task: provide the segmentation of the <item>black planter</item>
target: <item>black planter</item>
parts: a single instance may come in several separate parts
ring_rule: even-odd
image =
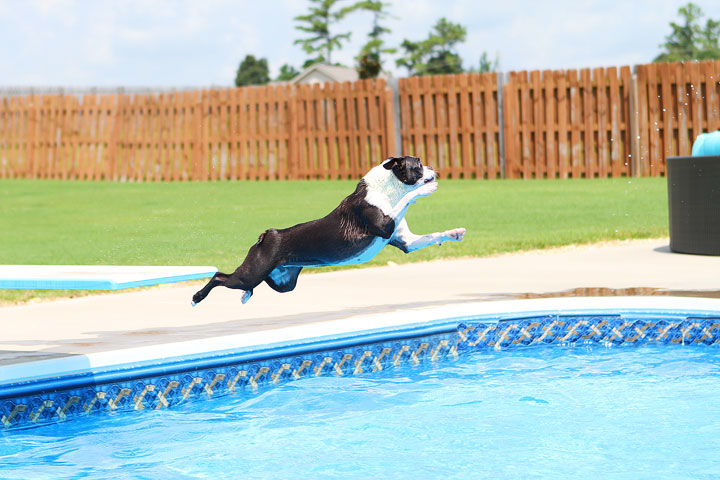
[[[694,157],[671,157],[667,159],[670,247],[673,252],[710,255],[720,255],[720,156],[698,156]]]

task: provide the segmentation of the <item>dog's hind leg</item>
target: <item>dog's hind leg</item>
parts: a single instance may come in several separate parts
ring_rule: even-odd
[[[280,241],[277,230],[271,229],[262,234],[259,238],[257,243],[251,247],[243,263],[231,274],[219,272],[215,274],[209,282],[193,296],[192,302],[193,306],[203,300],[214,287],[223,286],[228,288],[244,290],[242,303],[246,303],[252,295],[253,289],[265,279],[276,268],[279,261],[277,253]]]
[[[268,285],[277,292],[284,293],[292,291],[295,288],[299,274],[303,267],[291,266],[279,266],[272,271],[265,280]]]

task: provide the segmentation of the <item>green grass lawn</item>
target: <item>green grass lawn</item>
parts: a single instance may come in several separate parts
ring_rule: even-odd
[[[355,181],[229,182],[203,183],[124,183],[29,180],[0,180],[0,264],[216,265],[221,271],[234,270],[261,232],[270,227],[283,228],[325,215],[355,188]],[[367,266],[454,257],[473,256],[606,240],[667,236],[667,190],[665,178],[621,178],[586,180],[501,180],[497,181],[443,180],[434,196],[420,199],[406,214],[412,232],[421,234],[457,227],[468,228],[464,241],[429,248],[407,255],[389,246]],[[43,292],[0,290],[0,301],[20,301],[39,295],[65,295],[69,292]]]

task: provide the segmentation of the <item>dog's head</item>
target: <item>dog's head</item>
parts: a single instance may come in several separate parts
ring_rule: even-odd
[[[431,167],[423,166],[419,158],[410,156],[389,158],[371,170],[362,178],[370,191],[380,195],[387,199],[391,205],[395,205],[404,195],[426,184],[436,180],[436,174]]]
[[[410,156],[404,156],[402,157],[391,157],[384,161],[381,165],[385,170],[390,170],[397,179],[404,184],[411,187],[418,187],[426,183],[429,183],[436,180],[436,175],[433,169],[427,166],[423,166],[419,158]]]

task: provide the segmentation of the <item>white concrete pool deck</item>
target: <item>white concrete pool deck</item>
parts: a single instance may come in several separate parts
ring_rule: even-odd
[[[280,295],[262,283],[248,304],[242,306],[239,292],[221,288],[215,289],[204,302],[193,308],[190,304],[191,296],[203,285],[200,281],[111,294],[105,294],[22,305],[0,307],[0,365],[71,355],[87,354],[269,330],[371,314],[541,295],[600,294],[604,292],[581,289],[614,289],[618,293],[634,294],[707,292],[699,296],[716,296],[720,289],[720,257],[686,255],[670,253],[667,239],[608,243],[474,259],[448,260],[414,264],[385,266],[317,274],[302,274],[295,292]]]

